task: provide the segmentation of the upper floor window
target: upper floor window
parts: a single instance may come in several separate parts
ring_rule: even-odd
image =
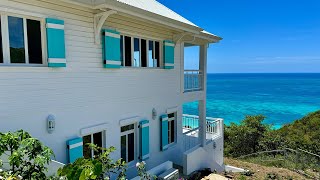
[[[0,63],[6,65],[13,64],[25,64],[36,65],[43,64],[43,57],[42,26],[42,22],[38,19],[34,19],[23,17],[2,14],[0,24],[1,28],[0,35],[0,48],[1,46],[0,55]]]
[[[120,47],[122,66],[127,67],[144,67],[155,68],[160,67],[161,63],[160,51],[161,51],[160,45],[160,41],[148,40],[146,39],[127,36],[121,35],[120,40]]]

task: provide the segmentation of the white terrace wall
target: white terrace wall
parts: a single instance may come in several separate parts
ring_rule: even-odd
[[[164,153],[160,152],[160,123],[158,119],[152,121],[152,109],[156,108],[158,115],[165,114],[168,108],[178,107],[178,119],[181,119],[182,109],[180,72],[184,69],[180,65],[182,57],[179,43],[175,51],[175,70],[131,68],[124,68],[116,70],[102,69],[102,46],[94,43],[93,22],[93,13],[89,9],[71,6],[58,1],[43,0],[39,1],[33,0],[0,0],[0,12],[9,12],[38,17],[53,17],[65,20],[67,68],[56,69],[45,67],[10,67],[0,66],[0,131],[4,132],[24,129],[53,149],[57,160],[66,163],[66,140],[80,136],[81,129],[101,124],[106,124],[106,146],[114,146],[120,150],[120,132],[119,120],[136,116],[150,120],[151,136],[150,143],[150,158],[146,163],[151,167],[168,160],[182,165],[182,154],[180,150],[180,141]],[[49,114],[53,114],[56,118],[56,128],[52,135],[46,131],[46,119]],[[165,32],[160,32],[161,36],[156,38],[172,38],[172,34]],[[120,151],[114,154],[114,158],[120,158]],[[181,121],[178,121],[177,130],[181,129]],[[178,130],[178,140],[181,135]],[[116,26],[116,22],[112,22],[114,26]]]

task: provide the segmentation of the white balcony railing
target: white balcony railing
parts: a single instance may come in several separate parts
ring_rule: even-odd
[[[183,132],[184,150],[186,151],[196,146],[200,145],[199,132],[200,128],[199,127],[199,116],[193,115],[183,114],[182,125],[183,123]],[[206,140],[209,141],[216,139],[223,135],[223,119],[219,118],[215,118],[207,117],[206,120]]]
[[[202,79],[203,75],[201,71],[199,70],[184,70],[184,92],[201,91],[203,86],[202,85]]]

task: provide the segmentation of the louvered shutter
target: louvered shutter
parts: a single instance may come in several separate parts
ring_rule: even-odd
[[[83,139],[81,138],[77,138],[69,140],[67,142],[67,155],[68,161],[69,163],[73,163],[75,161],[79,158],[83,157]]]
[[[175,48],[174,42],[167,40],[166,39],[163,43],[163,47],[164,61],[164,69],[174,69],[174,46]]]
[[[121,66],[121,61],[120,42],[120,33],[115,30],[105,29],[103,31],[103,64],[104,68],[120,68]]]
[[[65,46],[64,25],[64,21],[62,20],[47,18],[46,21],[46,27],[47,45],[48,63],[48,67],[66,67],[66,57]]]
[[[163,115],[160,117],[161,123],[161,150],[163,151],[167,149],[168,147],[168,115]]]
[[[141,125],[139,126],[140,132],[140,158],[141,160],[145,160],[149,158],[150,154],[149,153],[150,140],[149,135],[150,137],[149,130],[149,122],[148,120],[144,120],[139,123]]]

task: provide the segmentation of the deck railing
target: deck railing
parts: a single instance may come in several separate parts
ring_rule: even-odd
[[[183,127],[183,135],[184,147],[185,151],[186,151],[200,144],[199,135],[199,116],[193,115],[183,114],[183,121],[182,119]],[[223,120],[224,119],[207,117],[206,120],[206,137],[207,141],[210,141],[223,135]]]
[[[201,71],[199,70],[184,70],[184,92],[187,92],[198,91],[202,90],[202,79],[203,75]]]

